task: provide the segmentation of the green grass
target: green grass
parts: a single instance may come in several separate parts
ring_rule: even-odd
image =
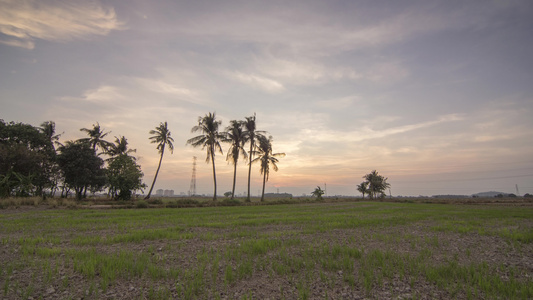
[[[0,295],[5,298],[37,298],[44,293],[41,285],[57,287],[58,293],[77,293],[80,284],[84,294],[76,296],[98,298],[120,284],[133,280],[143,283],[128,296],[135,298],[160,299],[175,298],[191,299],[202,298],[219,298],[222,293],[232,298],[252,299],[253,295],[248,285],[250,280],[266,280],[280,282],[281,286],[272,297],[305,299],[335,297],[335,290],[346,288],[353,291],[362,291],[365,297],[380,298],[379,291],[390,291],[391,295],[396,293],[392,283],[397,282],[414,290],[409,297],[417,298],[416,288],[420,282],[431,285],[443,298],[494,298],[525,299],[533,297],[533,273],[524,265],[483,260],[478,257],[488,245],[480,244],[484,237],[503,242],[497,250],[514,257],[527,257],[533,249],[533,207],[476,206],[405,203],[322,203],[249,206],[232,206],[233,202],[223,206],[179,209],[171,208],[117,210],[55,209],[5,214],[0,210],[0,248],[10,257],[0,255]],[[454,246],[454,239],[466,237],[479,241],[466,248]],[[20,281],[18,277],[31,272],[33,279]],[[309,287],[321,285],[321,294]]]

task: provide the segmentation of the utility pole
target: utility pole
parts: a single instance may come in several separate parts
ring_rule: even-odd
[[[196,195],[196,163],[197,157],[195,156],[193,156],[193,162],[192,175],[190,185],[189,196],[193,196]]]
[[[327,185],[325,182],[325,196],[327,199]]]

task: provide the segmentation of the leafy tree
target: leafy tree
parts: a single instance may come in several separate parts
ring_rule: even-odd
[[[250,198],[251,192],[250,194],[251,180],[251,169],[254,153],[255,148],[259,138],[267,132],[256,130],[256,116],[254,112],[254,115],[249,117],[245,117],[244,125],[245,131],[244,129],[245,143],[250,143],[249,154],[249,159],[248,182],[248,188],[247,197],[246,201],[250,202]]]
[[[206,164],[211,161],[213,170],[214,190],[213,200],[217,201],[217,184],[216,180],[215,157],[215,152],[217,151],[223,154],[220,143],[220,141],[225,139],[225,135],[223,133],[219,133],[219,126],[221,125],[221,121],[217,121],[216,118],[215,113],[210,113],[198,118],[198,125],[194,126],[191,130],[192,133],[197,132],[201,132],[202,134],[188,140],[186,144],[190,144],[194,147],[202,147],[202,150],[207,148]]]
[[[166,121],[160,124],[156,129],[149,132],[152,136],[150,137],[151,143],[155,143],[160,154],[160,158],[158,166],[150,189],[148,194],[144,199],[149,199],[155,184],[164,154],[165,147],[168,147],[172,155],[174,147],[173,144],[174,141],[172,137]]]
[[[64,145],[59,147],[58,164],[63,174],[64,180],[64,184],[73,189],[76,193],[76,198],[81,199],[87,195],[85,193],[88,188],[94,192],[102,190],[106,183],[106,178],[105,169],[103,168],[104,162],[101,158],[97,156],[96,152],[88,143],[80,142],[75,142],[69,141]]]
[[[368,192],[369,194],[371,199],[373,199],[379,194],[383,194],[386,189],[390,187],[390,183],[387,183],[388,178],[386,178],[378,174],[379,173],[375,170],[374,169],[371,173],[367,174],[363,177],[368,185]]]
[[[316,197],[317,197],[317,200],[322,200],[322,195],[324,195],[325,191],[320,188],[322,187],[318,186],[317,187],[311,194]]]
[[[142,183],[143,174],[140,167],[136,162],[135,158],[127,155],[128,154],[120,154],[112,159],[107,169],[107,173],[109,188],[111,196],[115,199],[127,200],[131,199],[132,193],[137,190],[141,190],[147,186]]]
[[[89,143],[91,145],[92,149],[96,150],[98,146],[102,153],[105,153],[112,143],[109,142],[103,139],[111,132],[104,132],[104,129],[102,129],[98,122],[95,124],[93,124],[93,129],[83,128],[79,130],[85,132],[89,135],[89,138],[86,138],[80,139],[80,141]]]
[[[238,160],[241,153],[245,160],[248,158],[247,154],[244,148],[245,139],[245,135],[243,129],[243,122],[241,121],[231,120],[230,125],[226,129],[226,133],[224,141],[230,143],[230,147],[228,151],[226,160],[232,162],[234,166],[233,187],[231,193],[231,199],[234,198],[236,182],[236,176]]]
[[[368,186],[368,182],[364,181],[366,182],[362,182],[361,184],[357,185],[357,190],[362,193],[363,198],[364,200],[365,194],[369,192]]]
[[[47,167],[50,163],[53,152],[53,147],[45,135],[39,129],[28,124],[11,122],[7,123],[0,119],[0,197],[7,197],[13,195],[20,196],[41,195],[44,188],[50,186],[50,179],[51,173]]]
[[[286,153],[272,153],[272,137],[266,137],[262,135],[259,135],[259,143],[257,149],[254,154],[258,155],[251,163],[261,162],[260,172],[263,176],[263,185],[262,192],[261,201],[264,201],[265,184],[268,179],[270,171],[270,165],[275,172],[279,169],[276,164],[280,161],[276,157],[284,157]]]

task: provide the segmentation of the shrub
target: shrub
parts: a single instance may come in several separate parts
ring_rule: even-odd
[[[241,205],[241,201],[240,201],[236,199],[224,199],[218,204],[221,206],[237,206]]]
[[[170,201],[172,202],[168,202],[165,206],[165,207],[170,208],[178,208],[178,205],[176,201]]]
[[[156,205],[160,205],[164,203],[163,202],[161,199],[152,199],[148,200],[148,203]]]
[[[202,205],[199,201],[192,199],[180,199],[175,201],[177,207],[201,207]]]
[[[148,208],[149,206],[147,202],[143,200],[138,200],[137,202],[136,200],[135,207],[138,208]]]

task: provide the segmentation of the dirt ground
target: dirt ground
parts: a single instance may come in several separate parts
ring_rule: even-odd
[[[484,263],[493,267],[505,283],[510,277],[533,285],[533,243],[513,243],[499,236],[431,231],[426,229],[433,225],[431,220],[392,228],[373,228],[337,229],[327,232],[305,233],[305,229],[298,226],[282,226],[272,225],[255,228],[264,234],[287,232],[287,237],[281,236],[281,241],[298,236],[303,245],[334,244],[350,244],[366,253],[376,249],[383,251],[388,250],[396,253],[415,256],[425,249],[430,249],[433,263],[437,264],[444,263],[452,257],[461,265]],[[229,286],[219,279],[215,284],[203,286],[204,292],[192,298],[209,299],[412,299],[465,299],[471,296],[461,290],[454,291],[429,282],[422,276],[406,276],[394,275],[392,279],[384,278],[381,285],[374,285],[370,291],[365,290],[358,280],[362,275],[358,273],[360,262],[356,261],[353,275],[356,279],[355,287],[345,283],[343,271],[327,272],[330,282],[322,281],[317,257],[316,267],[307,268],[308,273],[295,272],[285,276],[280,276],[270,270],[256,265],[251,276],[238,280]],[[154,280],[146,277],[118,278],[104,291],[97,280],[91,281],[73,268],[73,263],[63,254],[52,260],[48,268],[37,262],[41,257],[24,255],[21,246],[15,243],[1,242],[0,247],[0,262],[4,267],[0,271],[0,299],[183,299],[181,283],[172,278]],[[197,254],[203,249],[222,249],[243,242],[242,237],[206,240],[199,237],[208,232],[218,236],[229,235],[232,229],[204,228],[189,228],[196,238],[184,240],[159,240],[128,244],[128,250],[140,253],[147,252],[164,266],[177,266],[181,269],[193,268],[197,262]],[[61,249],[87,247],[96,247],[97,253],[116,253],[123,244],[87,246],[74,246],[69,238],[73,233],[66,230],[59,244],[52,247]],[[22,208],[1,211],[7,220],[13,214],[18,214],[30,210]],[[300,257],[305,246],[287,248],[291,256]],[[26,233],[22,231],[9,235],[10,241],[25,237]],[[299,284],[306,277],[306,294],[302,294]],[[528,219],[519,225],[533,227],[533,219]],[[10,273],[6,266],[20,262],[20,268],[15,267]],[[217,278],[224,278],[224,265],[217,272]],[[274,259],[274,253],[268,252],[265,258],[267,262]],[[396,238],[406,236],[417,237],[403,240]],[[116,232],[112,230],[101,234],[112,235]],[[0,228],[0,238],[6,238]],[[481,293],[473,298],[485,298]]]

